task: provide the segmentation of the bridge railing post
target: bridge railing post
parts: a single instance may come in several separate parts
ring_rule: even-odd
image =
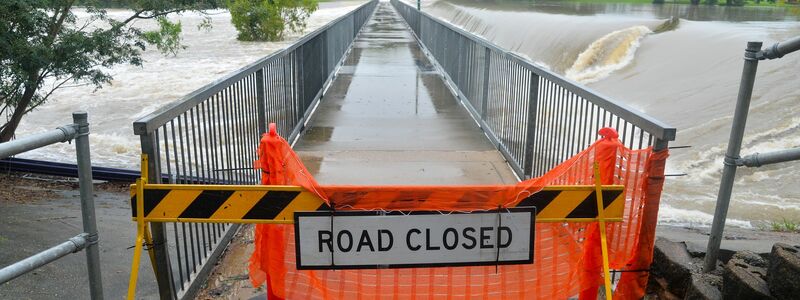
[[[100,266],[98,241],[99,239],[96,221],[93,186],[89,139],[89,126],[87,112],[75,112],[73,115],[73,121],[77,126],[78,131],[75,137],[75,142],[77,157],[77,168],[78,170],[83,230],[88,236],[87,241],[86,252],[91,299],[103,299],[103,295],[102,278]]]
[[[172,272],[169,254],[167,247],[167,238],[166,229],[163,223],[151,223],[150,228],[153,245],[149,245],[154,252],[155,261],[152,263],[155,268],[154,272],[158,286],[160,299],[165,300],[172,300],[177,298],[177,294],[173,280]],[[156,148],[157,142],[150,132],[140,135],[142,153],[149,156],[147,168],[148,177],[147,179],[149,183],[161,183],[161,172],[159,166],[159,153]]]
[[[489,80],[491,57],[491,50],[486,46],[484,56],[483,79],[483,84],[482,95],[480,104],[481,108],[480,115],[481,113],[481,119],[485,121],[486,120],[487,112],[489,89]]]
[[[256,106],[257,104],[258,131],[259,135],[267,132],[266,125],[266,101],[265,86],[265,82],[264,67],[255,72],[256,80]]]
[[[523,157],[524,161],[523,172],[525,178],[533,178],[533,162],[536,127],[536,121],[539,99],[538,100],[539,90],[539,75],[530,70],[529,94],[525,145],[525,153]]]
[[[723,163],[723,169],[713,221],[708,242],[703,271],[707,273],[715,270],[731,197],[737,168],[736,160],[740,158],[740,154],[756,75],[759,61],[756,56],[762,47],[762,42],[748,42],[745,52],[743,69],[741,77],[737,102],[732,122],[732,126],[727,148]]]

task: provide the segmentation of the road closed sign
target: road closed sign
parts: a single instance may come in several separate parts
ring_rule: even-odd
[[[457,266],[510,264],[527,264],[533,262],[534,225],[536,212],[534,207],[523,208],[519,207],[506,210],[464,213],[416,212],[409,213],[364,211],[332,212],[295,212],[295,244],[298,269],[352,269]]]

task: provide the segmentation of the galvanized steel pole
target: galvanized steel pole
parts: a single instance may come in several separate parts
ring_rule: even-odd
[[[782,42],[776,43],[772,46],[759,52],[756,57],[758,59],[773,59],[780,58],[787,54],[800,50],[800,36],[798,36]]]
[[[75,253],[85,248],[88,242],[87,239],[88,235],[85,232],[58,245],[17,262],[2,269],[0,269],[0,285],[22,275],[54,261],[71,253]]]
[[[87,239],[86,252],[91,299],[103,299],[103,295],[102,278],[100,268],[99,251],[98,242],[99,238],[97,230],[96,221],[93,192],[93,184],[89,142],[89,126],[87,113],[82,111],[73,113],[73,121],[78,130],[75,140],[81,202],[82,221],[84,232],[88,234]]]
[[[745,156],[737,161],[737,166],[758,167],[771,164],[800,160],[800,148],[795,148],[791,149],[782,150],[764,153],[757,153]]]
[[[756,55],[761,49],[762,42],[748,42],[745,52],[743,71],[728,146],[724,161],[724,166],[710,235],[704,265],[704,272],[708,273],[715,269],[731,196],[737,165],[737,161],[740,157],[740,152],[756,74],[758,63]]]
[[[62,142],[66,142],[74,138],[77,132],[77,128],[73,125],[67,125],[56,129],[41,133],[28,136],[3,143],[0,143],[0,159],[24,152],[43,147],[52,144]]]

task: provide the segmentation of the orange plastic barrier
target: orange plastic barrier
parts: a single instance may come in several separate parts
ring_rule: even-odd
[[[262,184],[299,185],[317,194],[336,210],[419,210],[470,211],[512,206],[547,185],[593,185],[594,181],[592,169],[595,162],[600,164],[602,184],[620,184],[626,187],[626,201],[623,222],[607,223],[609,258],[612,269],[624,271],[613,295],[619,299],[639,299],[644,295],[653,246],[657,213],[663,179],[663,169],[667,151],[653,153],[651,149],[631,150],[621,145],[613,128],[604,128],[599,132],[603,138],[585,150],[559,165],[543,176],[508,186],[322,186],[317,183],[285,140],[276,134],[274,124],[270,124],[270,133],[263,136],[258,151],[260,159],[255,165],[263,171]],[[296,270],[294,232],[292,225],[256,225],[255,250],[250,260],[250,278],[255,287],[267,281],[269,299],[427,299],[431,298],[462,299],[488,298],[511,299],[564,299],[578,295],[583,299],[596,299],[598,288],[603,284],[598,223],[536,223],[534,264],[522,265],[363,270]]]

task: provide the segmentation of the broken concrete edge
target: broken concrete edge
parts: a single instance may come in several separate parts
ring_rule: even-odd
[[[767,282],[770,291],[775,298],[780,299],[787,299],[800,297],[800,246],[796,245],[794,246],[777,242],[773,246],[769,261],[769,265],[767,271]]]
[[[655,243],[654,255],[648,293],[660,299],[795,299],[800,293],[800,245],[790,245],[777,242],[772,248],[772,252],[764,255],[748,251],[733,252],[725,262],[719,261],[717,271],[708,274],[702,273],[703,256],[691,253],[684,242],[674,242],[660,236]]]

